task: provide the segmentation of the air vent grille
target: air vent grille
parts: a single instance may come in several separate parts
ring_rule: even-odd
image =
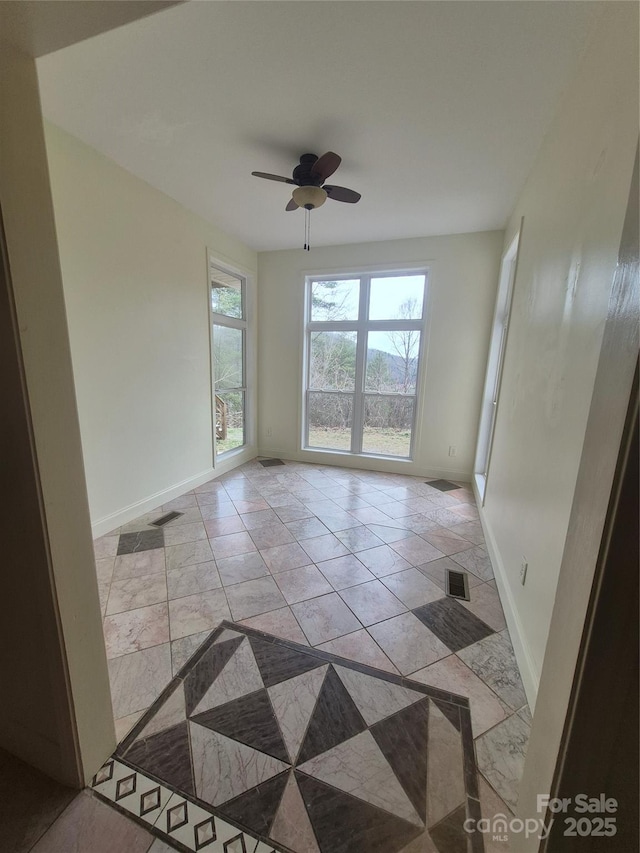
[[[470,600],[468,582],[468,577],[466,573],[452,570],[447,570],[446,575],[446,594],[451,597],[466,600]]]
[[[157,519],[151,523],[152,526],[161,527],[172,521],[177,518],[183,515],[184,513],[176,511],[172,511]]]

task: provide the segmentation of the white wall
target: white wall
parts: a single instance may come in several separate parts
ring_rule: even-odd
[[[60,129],[47,123],[46,138],[89,497],[94,534],[101,534],[213,476],[207,269],[207,246],[218,260],[256,278],[256,253]],[[249,446],[240,461],[255,455],[255,446]]]
[[[535,699],[543,661],[602,338],[617,257],[638,136],[638,25],[636,4],[614,4],[604,13],[580,68],[559,109],[507,226],[505,247],[512,238],[523,215],[524,221],[501,393],[483,517],[503,602],[531,704]],[[519,570],[523,556],[529,562],[525,587],[520,584]],[[585,591],[590,590],[590,577],[585,566]]]
[[[467,481],[471,475],[488,342],[498,276],[499,258],[504,232],[489,232],[315,248],[308,253],[300,250],[259,253],[260,326],[259,331],[259,368],[260,450],[263,454],[327,464],[344,464],[405,473],[450,477]],[[429,322],[419,409],[414,463],[347,457],[323,452],[301,451],[300,407],[302,380],[304,272],[328,274],[422,263],[430,267]],[[450,444],[458,448],[455,459],[448,456]]]

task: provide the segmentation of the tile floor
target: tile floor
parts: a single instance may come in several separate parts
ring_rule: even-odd
[[[206,641],[121,744],[93,781],[96,793],[143,821],[172,844],[179,842],[188,850],[211,849],[212,853],[228,853],[224,842],[234,840],[239,850],[251,851],[259,841],[268,849],[311,853],[394,853],[414,849],[451,853],[467,849],[466,817],[481,815],[468,699],[232,623],[223,623]],[[470,850],[481,853],[480,838],[472,838]]]
[[[504,619],[471,490],[467,487],[413,477],[297,463],[266,467],[255,460],[164,505],[96,541],[95,548],[117,732],[122,739],[207,636],[224,619],[469,697],[478,766],[487,783],[487,794],[514,810],[529,730],[525,696]],[[446,568],[468,571],[471,602],[458,602],[444,597],[444,577]],[[170,510],[183,513],[160,529],[150,523]]]

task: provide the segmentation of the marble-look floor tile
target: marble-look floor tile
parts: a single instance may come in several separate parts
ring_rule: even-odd
[[[239,514],[234,504],[229,500],[208,504],[200,504],[200,511],[204,521],[239,516]]]
[[[382,582],[393,594],[409,608],[415,608],[436,600],[444,596],[444,591],[435,583],[415,568],[408,569],[383,577]]]
[[[456,525],[450,526],[448,529],[465,539],[476,545],[484,545],[484,535],[481,523],[478,521],[467,521]]]
[[[190,508],[198,506],[196,495],[191,492],[173,499],[167,503],[162,505],[162,509],[164,512],[175,511],[183,511]]]
[[[288,640],[304,645],[309,645],[308,641],[293,613],[289,607],[285,607],[280,609],[268,612],[241,622],[248,627]]]
[[[96,560],[113,557],[114,559],[117,554],[119,535],[106,535],[94,540],[94,552]]]
[[[295,763],[312,715],[327,672],[328,666],[324,665],[268,687],[268,693],[276,717],[281,729],[291,762]]]
[[[484,583],[473,587],[470,591],[470,602],[462,601],[460,602],[466,609],[473,613],[491,627],[495,631],[500,631],[506,628],[506,622],[498,593],[491,587],[488,584]]]
[[[198,593],[220,588],[222,584],[214,561],[198,564],[180,569],[167,572],[166,576],[168,596],[170,600]]]
[[[478,774],[478,783],[480,802],[481,814],[484,819],[490,821],[490,827],[495,817],[501,815],[509,821],[513,815],[506,803],[497,795],[481,774]],[[490,833],[483,833],[485,853],[510,853],[513,833],[511,837]]]
[[[169,618],[171,638],[173,640],[215,628],[222,620],[231,620],[231,614],[227,603],[227,599],[223,588],[209,591],[169,601]]]
[[[239,555],[220,559],[217,562],[218,569],[223,585],[226,586],[268,575],[269,571],[259,552],[254,551]]]
[[[354,509],[350,514],[363,524],[368,526],[375,525],[379,525],[384,526],[389,523],[391,517],[383,511],[388,504],[378,507],[370,507],[362,509]]]
[[[69,853],[73,851],[97,853],[111,853],[115,850],[127,851],[127,853],[146,853],[155,838],[147,830],[99,800],[87,791],[82,791],[72,802],[33,848],[33,853]]]
[[[416,535],[411,535],[410,537],[394,542],[391,547],[413,566],[421,565],[443,557],[442,552],[420,537]]]
[[[329,530],[318,518],[312,517],[309,517],[287,522],[286,526],[295,539],[299,541],[328,534]]]
[[[285,523],[289,522],[313,517],[313,513],[305,506],[298,502],[295,504],[288,504],[281,506],[276,506],[275,511],[280,520]]]
[[[444,643],[454,652],[472,644],[492,634],[492,629],[472,613],[468,611],[457,601],[449,597],[444,597],[413,610],[414,614]]]
[[[167,546],[183,544],[207,539],[207,533],[204,524],[201,520],[200,522],[190,523],[179,525],[174,527],[168,526],[164,529],[164,539]]]
[[[429,740],[427,778],[431,780],[427,790],[427,827],[433,827],[465,802],[466,796],[464,784],[463,756],[462,743],[459,732],[431,700],[429,718]]]
[[[167,597],[167,584],[164,572],[150,575],[117,580],[111,583],[108,601],[105,614],[110,615],[125,611],[160,603],[165,601]]]
[[[465,503],[451,508],[453,512],[463,519],[474,521],[479,520],[479,514],[476,506],[469,503]]]
[[[517,713],[521,718],[525,722],[530,726],[531,726],[533,720],[533,716],[530,709],[529,705],[527,704],[520,709]]]
[[[248,532],[241,532],[232,534],[225,535],[209,540],[214,558],[219,559],[258,550],[255,545]]]
[[[440,506],[424,513],[425,518],[438,523],[440,527],[447,527],[461,522],[462,517],[449,509],[445,506]]]
[[[376,548],[383,545],[383,541],[365,526],[360,526],[336,532],[336,537],[351,551],[355,553],[368,549]]]
[[[391,716],[417,702],[423,702],[426,696],[422,693],[334,663],[333,666],[343,684],[369,727]]]
[[[373,625],[368,629],[374,639],[403,675],[407,675],[425,667],[439,659],[450,654],[450,650],[427,628],[413,614],[409,612],[394,617],[385,621]]]
[[[454,533],[448,528],[441,527],[423,534],[423,538],[431,544],[446,556],[465,551],[473,547],[473,543]]]
[[[167,571],[184,568],[186,566],[209,562],[213,560],[213,556],[209,542],[205,540],[179,545],[165,547]]]
[[[387,672],[398,674],[398,670],[381,649],[366,630],[364,629],[340,637],[318,646],[319,649]]]
[[[250,513],[240,516],[244,525],[247,530],[254,530],[265,525],[279,522],[280,520],[273,509],[266,509]]]
[[[221,536],[239,532],[244,532],[246,529],[240,515],[232,515],[223,518],[209,519],[204,521],[205,529],[207,533],[207,538],[212,539]]]
[[[293,774],[290,774],[281,802],[270,832],[270,837],[275,841],[301,853],[321,853],[301,795]]]
[[[200,646],[209,636],[211,632],[207,630],[178,639],[171,642],[171,652],[172,672],[174,677]]]
[[[169,625],[167,603],[161,603],[107,616],[104,620],[104,630],[107,658],[113,658],[169,642]]]
[[[365,731],[300,765],[300,771],[335,787],[418,826],[422,825],[421,819],[375,741],[370,731]]]
[[[337,593],[332,593],[293,605],[292,610],[311,645],[323,643],[362,628],[361,624]]]
[[[333,588],[316,566],[305,566],[285,572],[277,573],[274,577],[276,582],[288,604],[292,604],[332,592]]]
[[[202,524],[203,520],[199,507],[196,505],[178,510],[180,514],[163,525],[161,530],[165,531],[190,524],[198,523]],[[158,510],[158,517],[162,517],[166,512],[163,507],[162,511]]]
[[[120,743],[131,730],[143,714],[145,709],[139,711],[125,717],[121,718],[115,720],[115,729],[117,742]]]
[[[471,572],[484,581],[490,580],[494,577],[493,568],[487,550],[484,546],[476,546],[476,547],[453,555],[452,559],[464,567],[467,571]]]
[[[108,558],[103,558],[96,560],[96,575],[99,582],[110,584],[113,576],[116,559],[115,557],[110,557]]]
[[[521,708],[527,701],[519,671],[511,643],[506,631],[492,635],[458,652],[458,656],[505,702],[515,710]]]
[[[138,577],[165,571],[165,549],[160,548],[151,550],[119,556],[116,557],[113,572],[113,580],[117,580],[134,577]]]
[[[298,543],[291,543],[261,550],[261,555],[272,574],[303,566],[308,565],[312,562],[307,554]]]
[[[486,684],[477,677],[456,655],[452,654],[411,675],[413,680],[467,697],[470,701],[471,716],[474,738],[479,736],[505,718],[511,712],[508,708]]]
[[[172,677],[170,644],[164,644],[109,660],[108,665],[114,718],[119,719],[147,708],[153,703]]]
[[[385,543],[392,545],[397,542],[401,541],[405,539],[410,539],[413,535],[411,531],[405,528],[398,526],[391,526],[392,519],[388,519],[388,524],[384,525],[380,524],[367,524],[366,527]]]
[[[457,572],[466,571],[459,564],[455,562],[449,557],[442,558],[416,567],[420,572],[439,586],[444,591],[446,588],[446,572],[450,570]],[[482,584],[482,580],[469,572],[468,579],[469,588]]]
[[[355,556],[348,554],[348,555],[325,561],[318,563],[318,567],[322,573],[331,584],[334,589],[339,590],[343,589],[376,579],[374,577]]]
[[[358,552],[358,558],[369,570],[374,575],[380,578],[410,568],[410,564],[387,544],[384,544],[376,547]]]
[[[348,550],[332,533],[317,537],[303,540],[301,543],[302,548],[307,554],[311,562],[317,563],[349,554]]]
[[[225,590],[230,608],[234,620],[246,619],[269,611],[278,609],[287,604],[273,577],[267,576],[229,586]]]
[[[276,522],[270,523],[250,530],[249,534],[255,545],[260,550],[294,542],[294,537],[283,523],[276,519]]]
[[[476,744],[477,761],[479,770],[504,801],[513,809],[517,809],[519,786],[522,776],[530,731],[530,727],[517,714],[513,714],[477,739]]]
[[[162,529],[154,528],[146,530],[135,532],[122,533],[119,538],[118,545],[117,554],[122,555],[160,548],[164,547],[164,535]]]
[[[261,498],[254,500],[249,500],[237,499],[233,501],[236,509],[240,514],[246,514],[257,511],[269,509],[269,505]]]
[[[364,626],[368,626],[400,614],[407,610],[406,606],[400,601],[386,588],[382,582],[376,579],[367,583],[357,585],[340,591],[340,595]]]

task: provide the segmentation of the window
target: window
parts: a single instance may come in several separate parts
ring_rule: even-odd
[[[305,386],[303,447],[308,448],[411,459],[418,390],[418,372],[423,342],[427,271],[421,270],[409,273],[379,273],[344,277],[307,279]]]
[[[246,347],[247,329],[246,306],[246,280],[216,266],[210,262],[210,304],[215,437],[214,441],[216,457],[245,446],[246,441]]]

